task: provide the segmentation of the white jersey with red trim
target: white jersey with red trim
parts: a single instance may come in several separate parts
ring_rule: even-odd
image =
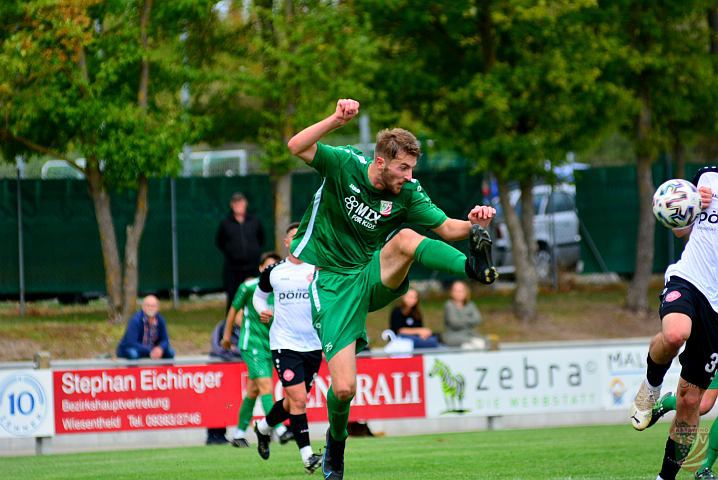
[[[315,267],[307,263],[293,263],[289,260],[284,260],[265,269],[260,276],[255,296],[260,290],[265,293],[274,292],[274,311],[273,318],[269,333],[269,343],[272,350],[286,349],[301,352],[321,350],[322,346],[312,323],[311,307],[308,287],[313,278]]]
[[[690,282],[706,297],[714,310],[718,313],[718,167],[704,167],[699,170],[692,182],[698,187],[706,186],[712,189],[712,203],[702,211],[693,226],[690,236],[679,261],[669,266],[665,273],[666,283],[672,275],[678,276]]]

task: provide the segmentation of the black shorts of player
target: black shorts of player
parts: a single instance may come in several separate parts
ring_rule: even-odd
[[[708,387],[718,367],[718,313],[714,311],[707,299],[694,285],[682,278],[675,276],[671,276],[660,296],[661,303],[659,311],[661,320],[669,313],[679,313],[687,315],[691,320],[691,333],[679,358],[682,367],[681,377],[687,381],[703,389]]]
[[[316,374],[317,374],[321,364],[322,358],[322,350],[303,352],[285,349],[271,350],[275,368],[283,387],[287,387],[304,382],[308,393],[311,389]]]

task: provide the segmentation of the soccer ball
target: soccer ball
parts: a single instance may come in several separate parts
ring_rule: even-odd
[[[669,228],[682,228],[692,225],[701,211],[701,200],[700,195],[697,189],[691,182],[681,179],[673,179],[665,182],[658,187],[653,197],[653,212],[657,219],[664,225]]]

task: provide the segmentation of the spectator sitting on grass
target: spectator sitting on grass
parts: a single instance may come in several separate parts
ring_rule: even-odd
[[[117,356],[121,358],[134,359],[142,358],[161,359],[174,358],[175,353],[170,344],[165,320],[159,313],[159,299],[153,295],[147,295],[142,302],[142,309],[129,320],[124,335],[117,348]]]

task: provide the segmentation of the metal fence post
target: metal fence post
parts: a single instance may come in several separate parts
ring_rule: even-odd
[[[26,311],[25,296],[24,258],[24,244],[23,229],[22,206],[21,181],[24,174],[24,160],[22,156],[16,156],[17,174],[16,190],[17,200],[17,211],[18,233],[18,264],[19,286],[20,295],[19,302],[19,312],[20,316],[24,316]]]
[[[35,369],[50,369],[51,363],[51,354],[46,351],[41,351],[34,354],[34,361]],[[35,451],[36,455],[41,455],[50,453],[51,445],[51,437],[35,437]]]
[[[172,255],[172,290],[173,308],[177,309],[179,306],[178,281],[178,254],[177,235],[176,204],[176,190],[175,177],[170,178],[171,227]]]

